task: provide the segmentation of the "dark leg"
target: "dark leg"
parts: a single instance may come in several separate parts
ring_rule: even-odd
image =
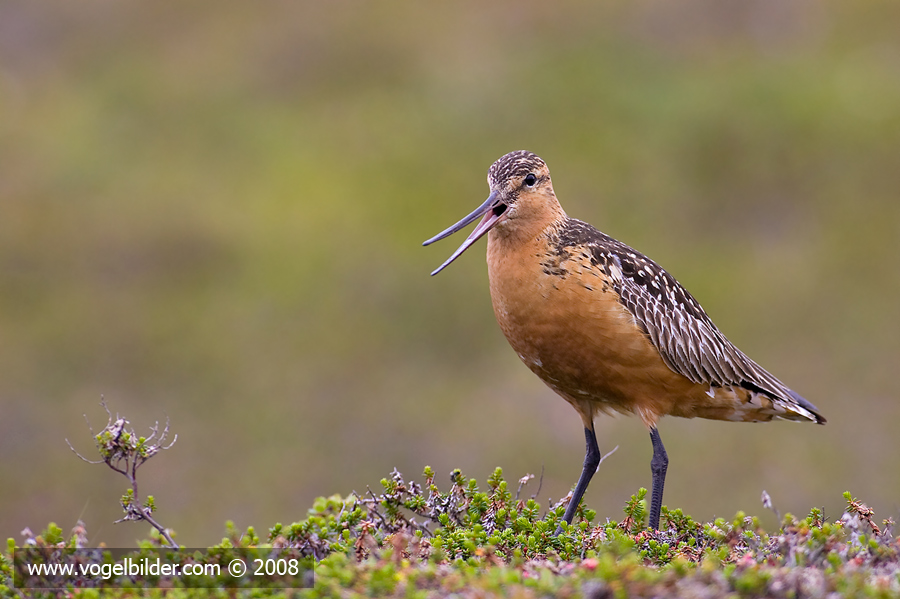
[[[571,524],[577,509],[593,475],[596,471],[601,460],[601,454],[597,442],[593,427],[584,429],[586,446],[586,453],[584,461],[582,473],[577,483],[571,500],[564,515],[564,520],[569,524]],[[562,528],[557,528],[556,534],[560,533]]]
[[[652,490],[649,525],[653,530],[658,530],[662,503],[662,499],[668,462],[668,457],[656,427],[649,430],[653,448],[653,456],[651,460],[652,484]]]

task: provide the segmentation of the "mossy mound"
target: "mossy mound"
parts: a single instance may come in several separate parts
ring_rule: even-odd
[[[408,597],[499,597],[503,596],[620,597],[647,596],[707,597],[826,597],[835,593],[841,596],[893,597],[900,595],[900,544],[892,538],[890,519],[878,525],[871,510],[847,493],[847,509],[837,521],[829,522],[816,507],[803,519],[786,514],[777,533],[763,531],[757,518],[738,513],[733,520],[699,523],[679,510],[663,509],[661,531],[646,529],[644,488],[625,505],[623,520],[598,522],[595,513],[581,505],[572,526],[562,523],[562,534],[555,534],[565,508],[564,501],[545,510],[533,499],[519,498],[525,478],[513,493],[498,467],[482,491],[475,480],[453,471],[448,492],[438,490],[432,469],[426,467],[424,484],[406,481],[398,471],[382,481],[382,492],[318,498],[305,519],[287,526],[275,524],[263,542],[252,528],[243,533],[230,525],[220,547],[289,547],[316,560],[314,588],[297,590],[213,590],[183,589],[150,590],[145,593],[174,598],[200,593],[223,597],[289,594],[312,597],[379,596]],[[83,529],[66,540],[59,528],[52,525],[41,535],[26,539],[26,546],[76,545],[83,536]],[[11,540],[0,565],[2,592],[11,594],[12,555],[17,545]],[[76,594],[94,598],[100,590],[72,590]],[[132,596],[133,591],[119,590],[103,596]],[[145,547],[161,545],[159,536],[153,536]]]

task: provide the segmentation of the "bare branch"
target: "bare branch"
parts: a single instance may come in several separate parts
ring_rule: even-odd
[[[532,499],[535,499],[539,494],[542,488],[543,481],[544,475],[544,464],[542,464],[541,473],[539,480],[539,484],[538,488],[534,494],[532,495]]]
[[[517,501],[519,500],[519,496],[522,489],[528,482],[534,478],[533,474],[528,473],[518,480],[519,484],[516,492],[515,499]]]
[[[100,460],[94,461],[88,459],[82,455],[74,448],[69,440],[66,437],[65,440],[71,451],[82,460],[90,464],[97,464],[104,463],[104,460]]]
[[[778,509],[774,505],[769,494],[763,489],[761,496],[761,500],[764,508],[771,510],[775,514],[777,519],[781,522],[781,516]]]
[[[127,478],[130,484],[130,491],[123,497],[122,506],[125,513],[123,518],[116,522],[145,520],[158,531],[169,547],[174,549],[178,548],[167,529],[157,522],[152,516],[152,504],[142,505],[138,491],[137,470],[148,460],[162,450],[170,449],[177,440],[177,434],[167,446],[166,441],[169,434],[169,421],[167,416],[165,427],[161,430],[158,420],[151,428],[149,437],[139,437],[126,419],[117,414],[114,418],[105,401],[101,399],[101,405],[108,414],[107,426],[95,436],[89,420],[85,417],[102,460],[96,462],[87,459],[75,450],[67,438],[66,441],[72,451],[84,461],[93,464],[104,462],[111,469]]]

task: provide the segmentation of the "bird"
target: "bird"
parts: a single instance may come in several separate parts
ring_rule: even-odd
[[[581,500],[602,459],[593,422],[597,415],[615,413],[638,416],[649,431],[652,446],[649,527],[658,531],[664,486],[669,459],[657,427],[662,416],[763,423],[775,419],[826,423],[816,407],[748,357],[723,335],[694,297],[675,278],[650,258],[582,221],[567,216],[555,194],[546,162],[534,153],[522,150],[503,155],[488,169],[488,198],[466,217],[422,244],[426,246],[452,235],[479,219],[478,224],[445,262],[430,274],[436,275],[487,233],[487,266],[493,310],[499,327],[522,362],[557,394],[574,407],[583,422],[586,451],[582,470],[562,519],[571,525]]]

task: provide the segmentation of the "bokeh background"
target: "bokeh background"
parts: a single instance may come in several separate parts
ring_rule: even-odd
[[[508,150],[531,149],[547,160],[566,211],[649,254],[683,282],[736,344],[818,406],[830,421],[823,427],[782,422],[756,425],[664,419],[660,429],[671,459],[665,502],[699,518],[730,517],[740,509],[775,520],[759,503],[764,488],[782,512],[824,507],[829,518],[839,517],[847,489],[874,507],[879,518],[900,516],[898,367],[900,359],[900,4],[886,1],[734,0],[571,2],[155,2],[3,0],[0,11],[0,533],[7,538],[54,521],[68,531],[81,517],[93,542],[130,546],[150,531],[144,524],[117,524],[125,479],[74,457],[64,439],[87,455],[93,448],[83,414],[98,431],[106,422],[100,396],[141,430],[168,417],[179,442],[142,469],[140,491],[157,497],[158,517],[189,547],[220,541],[227,519],[259,529],[302,519],[315,496],[373,489],[395,467],[414,480],[428,464],[445,487],[455,466],[482,481],[499,464],[510,479],[544,470],[541,505],[566,493],[580,473],[584,440],[577,415],[519,363],[492,319],[482,241],[438,277],[428,277],[463,237],[425,248],[419,244],[484,201],[486,168]],[[585,498],[601,517],[619,518],[626,497],[649,482],[650,442],[639,419],[619,417],[596,421],[602,451],[620,448],[601,468]]]

